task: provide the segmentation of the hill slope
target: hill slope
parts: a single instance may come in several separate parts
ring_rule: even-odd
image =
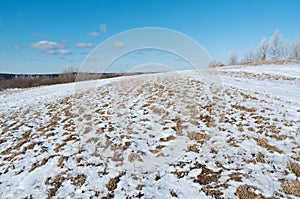
[[[221,68],[217,71],[206,71],[210,80],[201,78],[200,74],[194,71],[125,77],[80,83],[49,86],[27,89],[7,90],[0,93],[0,129],[1,135],[0,168],[0,198],[47,198],[87,198],[92,197],[123,198],[127,197],[164,198],[203,198],[207,197],[240,198],[268,197],[273,198],[289,197],[293,198],[300,197],[300,147],[299,128],[300,118],[300,65],[266,65],[264,66],[228,67]]]

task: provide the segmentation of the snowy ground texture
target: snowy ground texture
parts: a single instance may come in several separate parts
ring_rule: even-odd
[[[300,198],[300,65],[265,65],[263,66],[232,66],[206,72],[213,81],[207,81],[194,71],[125,77],[83,83],[46,86],[36,88],[7,90],[0,92],[0,198]]]

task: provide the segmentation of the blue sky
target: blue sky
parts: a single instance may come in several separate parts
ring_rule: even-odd
[[[97,1],[87,0],[83,1],[51,0],[0,0],[0,72],[27,73],[43,73],[62,72],[64,68],[70,65],[79,66],[83,61],[87,53],[96,45],[113,35],[133,28],[150,27],[160,27],[173,29],[189,36],[202,45],[214,59],[225,62],[229,51],[236,51],[240,57],[247,49],[256,47],[263,37],[270,37],[275,29],[280,29],[284,37],[291,41],[300,38],[300,28],[299,24],[300,14],[300,0],[213,0],[209,1],[193,0],[182,1],[176,0],[169,0],[153,1],[139,0],[117,1],[113,0]]]

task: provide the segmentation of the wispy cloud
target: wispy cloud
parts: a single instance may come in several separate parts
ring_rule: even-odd
[[[40,34],[38,34],[34,32],[30,34],[32,35],[30,36],[34,37],[45,38],[43,39],[48,38],[49,38],[49,35],[45,34],[46,33]]]
[[[75,46],[75,47],[80,48],[91,48],[95,46],[95,45],[91,43],[87,43],[79,42],[80,43],[76,43]]]
[[[54,49],[63,48],[64,46],[64,44],[60,42],[51,41],[43,40],[41,41],[37,41],[39,42],[33,43],[31,44],[30,47],[35,49],[42,50]]]
[[[96,32],[93,32],[89,33],[89,36],[93,38],[96,38],[100,36],[100,33]]]
[[[13,44],[13,48],[17,50],[21,49],[21,46],[15,44],[14,46]]]
[[[57,55],[57,52],[55,50],[51,49],[46,49],[48,50],[44,50],[41,52],[47,55]]]
[[[126,45],[122,42],[118,41],[117,40],[114,44],[115,47],[120,48],[124,47]]]
[[[58,52],[59,54],[64,55],[68,55],[72,54],[70,50],[64,49],[59,49]]]
[[[99,26],[100,32],[105,33],[107,33],[107,29],[106,24],[100,24]]]

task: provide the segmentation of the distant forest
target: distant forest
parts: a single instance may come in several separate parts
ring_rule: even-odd
[[[105,73],[101,74],[99,73],[80,73],[80,75],[76,72],[65,72],[61,74],[10,74],[0,73],[0,90],[11,88],[24,88],[40,86],[44,85],[48,85],[64,83],[68,83],[77,81],[81,81],[98,79],[102,79],[122,76],[127,75],[135,75],[140,73],[132,73],[128,74],[120,73]]]

